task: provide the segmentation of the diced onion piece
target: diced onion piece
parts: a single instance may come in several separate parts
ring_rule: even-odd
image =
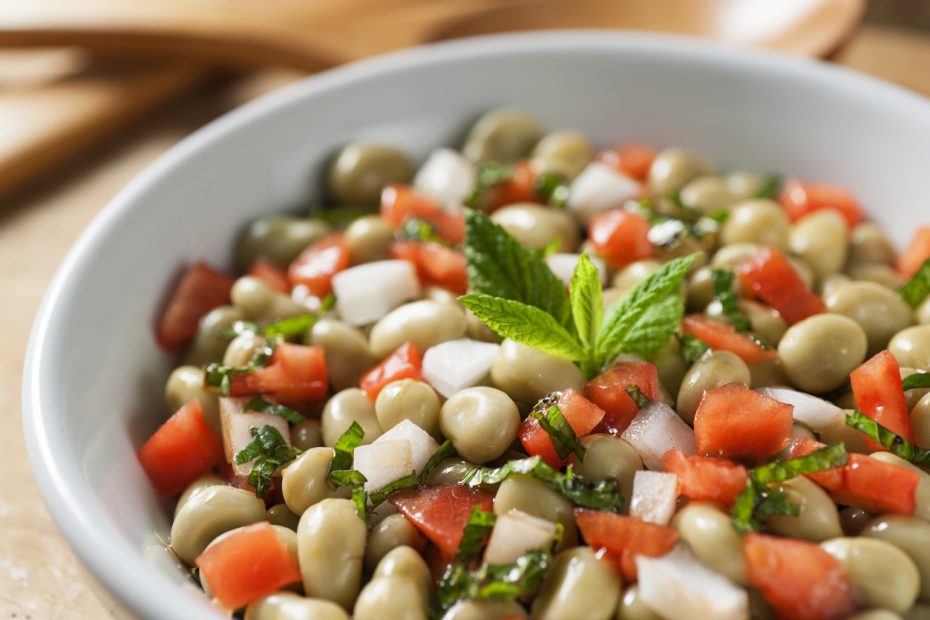
[[[820,432],[836,424],[845,424],[845,414],[841,408],[821,398],[789,388],[779,387],[765,387],[756,390],[769,397],[794,407],[792,415],[794,420],[803,424],[815,432]]]
[[[406,441],[398,440],[380,441],[367,445],[362,445],[355,448],[354,455],[353,468],[363,474],[367,480],[364,486],[365,491],[370,492],[377,491],[393,481],[413,473],[413,468],[410,444]]]
[[[448,397],[465,388],[474,386],[489,373],[495,357],[500,347],[498,344],[483,342],[464,338],[456,340],[444,342],[429,348],[424,354],[421,373],[426,380],[443,396]]]
[[[705,618],[717,620],[744,620],[750,617],[747,591],[695,560],[685,548],[678,547],[665,555],[657,558],[641,555],[636,558],[639,593],[644,604],[667,620],[692,620],[696,618]]]
[[[392,441],[403,441],[407,443],[410,449],[411,461],[414,470],[419,473],[440,446],[434,438],[416,424],[409,420],[404,420],[391,428],[374,441],[372,445]]]
[[[536,517],[516,509],[512,509],[496,519],[485,553],[484,560],[486,564],[499,565],[511,563],[521,556],[534,549],[548,549],[556,535],[557,528],[555,524],[547,520]]]
[[[337,299],[336,307],[342,319],[352,325],[364,325],[379,319],[403,302],[420,296],[420,286],[413,266],[406,260],[386,260],[367,263],[350,268],[336,274],[332,280],[333,291]]]
[[[621,438],[630,443],[639,454],[647,468],[653,470],[662,470],[662,456],[669,450],[676,449],[687,455],[697,454],[694,432],[669,405],[655,400],[646,407],[642,408],[634,418],[627,429],[622,433]]]
[[[447,207],[458,208],[473,190],[475,181],[475,172],[472,164],[456,151],[446,148],[442,148],[432,152],[420,168],[414,179],[414,187],[416,191],[433,199]]]
[[[675,511],[678,494],[678,480],[675,474],[652,471],[637,471],[634,476],[632,495],[630,505],[630,516],[649,522],[664,525],[668,524]]]
[[[241,464],[235,463],[235,455],[244,449],[253,439],[250,429],[254,427],[258,429],[266,425],[271,426],[280,432],[287,445],[290,445],[290,434],[288,422],[280,416],[268,413],[250,412],[244,412],[243,407],[251,398],[239,398],[221,397],[220,402],[220,418],[225,455],[236,475],[248,475],[251,470],[254,460]]]
[[[568,208],[573,211],[585,222],[598,213],[621,207],[625,201],[632,199],[639,195],[641,187],[637,181],[619,172],[607,164],[595,161],[587,165],[571,185],[567,203]]]
[[[580,257],[580,254],[562,253],[553,253],[544,260],[555,275],[561,279],[566,286],[570,284],[571,277],[576,267]],[[607,272],[606,265],[603,259],[596,257],[590,257],[592,262],[598,270],[602,285],[606,284]]]

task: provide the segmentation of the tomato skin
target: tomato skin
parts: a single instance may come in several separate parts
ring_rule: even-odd
[[[869,359],[850,374],[850,380],[857,407],[867,416],[897,434],[914,443],[915,438],[903,389],[899,366],[895,358],[887,349]],[[869,439],[867,444],[874,450],[884,450],[881,445]]]
[[[917,230],[908,246],[898,257],[896,262],[896,266],[899,271],[906,276],[910,277],[916,274],[925,261],[930,258],[930,227],[922,227]]]
[[[679,537],[678,532],[669,527],[639,520],[628,516],[593,510],[576,508],[574,512],[576,522],[587,544],[593,548],[603,548],[617,562],[625,582],[635,582],[637,578],[635,559],[638,555],[657,557],[665,554],[677,544]]]
[[[787,182],[780,193],[778,200],[791,221],[795,222],[812,213],[825,209],[835,210],[842,215],[850,229],[863,220],[863,214],[862,209],[849,190],[838,186],[806,183],[797,179],[792,179]]]
[[[178,494],[197,478],[206,473],[213,467],[224,462],[224,452],[221,438],[205,422],[200,402],[193,399],[177,411],[143,444],[138,454],[140,463],[160,497],[165,498]]]
[[[836,503],[853,506],[871,513],[890,513],[906,515],[912,515],[916,508],[916,489],[920,480],[918,472],[896,465],[879,461],[862,454],[848,453],[846,466],[806,476],[827,490]],[[821,443],[806,437],[798,437],[793,441],[789,454],[791,458],[808,454],[825,446]]]
[[[287,276],[292,286],[303,285],[307,287],[313,295],[323,298],[332,292],[332,277],[349,266],[349,252],[342,233],[337,233],[325,237],[304,250],[290,265],[287,272]]]
[[[165,351],[175,352],[195,337],[201,318],[210,311],[228,302],[233,282],[232,278],[214,269],[204,262],[200,261],[193,265],[184,273],[173,291],[156,327],[156,338],[158,343]]]
[[[615,363],[611,368],[588,382],[585,387],[585,396],[606,412],[602,421],[592,432],[611,434],[618,437],[629,425],[640,409],[625,391],[626,386],[637,385],[646,396],[653,400],[659,398],[661,392],[656,366],[648,362],[633,361]]]
[[[261,522],[239,528],[207,548],[195,561],[212,593],[225,609],[234,610],[284,587],[302,581],[297,562],[290,554],[284,542],[280,540],[269,522]]]
[[[272,395],[279,403],[294,406],[298,406],[317,401],[326,395],[328,388],[328,374],[323,347],[307,346],[282,342],[277,345],[268,365],[250,372],[233,374],[230,383],[230,396],[245,396],[259,393]]]
[[[724,459],[700,456],[687,456],[677,450],[671,450],[663,456],[663,469],[667,472],[677,474],[680,494],[692,500],[717,502],[726,506],[732,505],[740,493],[745,489],[748,478],[747,470],[743,466]]]
[[[649,221],[642,215],[618,209],[614,209],[597,215],[589,222],[589,240],[596,253],[603,258],[614,267],[619,268],[632,262],[651,257],[654,250],[648,236],[651,227]]]
[[[601,422],[605,414],[603,410],[572,388],[560,392],[557,404],[566,421],[579,438],[588,434]],[[538,455],[549,465],[558,469],[568,464],[568,458],[564,459],[560,458],[551,439],[535,417],[529,416],[522,423],[518,433],[521,443],[530,456]]]
[[[382,389],[391,382],[407,378],[424,381],[421,373],[422,357],[416,345],[409,341],[402,345],[377,366],[361,377],[360,382],[360,388],[364,390],[370,399],[374,401]]]
[[[610,166],[619,172],[636,180],[643,182],[647,179],[649,171],[657,154],[656,149],[647,145],[633,144],[628,144],[604,151],[598,154],[598,160]]]
[[[746,334],[738,332],[731,324],[718,322],[702,315],[691,315],[684,318],[682,328],[683,332],[691,334],[706,344],[715,351],[727,351],[736,355],[748,364],[754,364],[771,360],[777,358],[777,351],[762,348],[759,343]]]
[[[715,456],[753,464],[761,462],[788,446],[791,440],[793,425],[793,407],[752,390],[741,384],[730,384],[705,391],[694,417],[694,429],[698,452],[706,456]]]
[[[464,214],[460,211],[447,211],[441,205],[429,198],[417,193],[410,187],[405,185],[391,184],[384,189],[381,197],[380,214],[393,228],[401,228],[409,218],[418,218],[427,221],[434,225],[438,234],[444,239],[454,244],[460,244],[464,242],[465,234]]]
[[[248,275],[260,278],[273,289],[278,292],[284,294],[290,294],[290,285],[288,280],[286,271],[264,257],[258,257],[249,270]]]
[[[778,311],[790,325],[813,315],[826,312],[826,306],[822,299],[808,288],[782,253],[775,248],[767,247],[759,251],[756,255],[737,266],[736,273],[745,287]]]
[[[452,561],[460,543],[463,531],[473,507],[478,506],[485,511],[491,511],[493,506],[493,495],[487,491],[453,483],[407,490],[393,494],[389,500],[397,509],[420,530],[422,534],[438,548],[445,562]]]
[[[743,554],[746,562],[749,583],[760,591],[773,608],[779,620],[839,620],[852,614],[858,607],[857,596],[850,580],[839,561],[817,545],[810,542],[749,532],[744,538]]]
[[[435,285],[458,294],[466,294],[468,286],[468,279],[465,256],[460,252],[433,242],[420,243],[409,241],[400,241],[391,244],[391,256],[397,259],[406,260],[413,265],[422,284],[427,285]]]

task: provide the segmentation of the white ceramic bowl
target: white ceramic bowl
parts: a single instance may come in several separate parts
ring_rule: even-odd
[[[155,345],[152,328],[165,287],[184,263],[202,257],[220,265],[229,263],[237,228],[256,216],[305,205],[316,196],[322,161],[346,140],[362,138],[397,144],[419,157],[438,144],[457,144],[469,122],[485,109],[505,103],[525,107],[551,128],[576,127],[605,146],[624,139],[691,148],[722,167],[777,172],[848,185],[901,244],[919,219],[930,220],[926,200],[930,170],[930,106],[927,101],[887,84],[824,64],[658,36],[577,32],[493,37],[412,50],[348,66],[298,83],[227,115],[184,141],[144,172],[100,213],[66,258],[49,288],[34,327],[25,371],[23,400],[27,441],[37,481],[51,513],[83,563],[133,613],[152,619],[219,618],[163,549],[169,523],[135,459],[135,450],[166,416],[161,393],[171,362]]]

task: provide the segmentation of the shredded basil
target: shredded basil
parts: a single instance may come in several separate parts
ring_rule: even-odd
[[[432,472],[443,460],[457,456],[457,452],[450,440],[446,439],[439,447],[435,453],[430,458],[419,473],[418,482],[421,486],[427,483]]]
[[[360,445],[364,436],[364,431],[358,422],[353,421],[349,427],[339,438],[333,447],[334,455],[329,470],[329,478],[335,484],[340,484],[332,478],[333,473],[338,471],[349,470],[352,468],[354,449]]]
[[[903,379],[902,383],[904,391],[915,389],[930,388],[930,373],[922,372],[918,372],[908,376]]]
[[[239,374],[245,374],[266,366],[270,363],[275,351],[276,342],[272,340],[256,351],[245,367],[234,367],[222,364],[214,363],[207,365],[204,372],[204,386],[218,388],[223,396],[229,395],[231,387],[232,376]]]
[[[413,217],[406,220],[401,229],[396,232],[395,236],[400,240],[406,240],[423,243],[435,243],[449,247],[451,244],[440,236],[435,225],[430,222],[420,218]]]
[[[633,384],[626,387],[624,390],[636,404],[641,409],[650,405],[653,401],[641,391],[638,385]]]
[[[465,200],[464,205],[473,209],[479,209],[483,207],[482,202],[487,191],[492,188],[503,184],[507,182],[513,177],[515,170],[514,166],[497,162],[484,162],[478,166],[476,173],[475,184],[473,190]]]
[[[552,172],[547,172],[542,174],[536,179],[534,187],[534,193],[541,199],[551,206],[561,209],[566,207],[570,189],[568,184],[564,176],[560,174]]]
[[[373,508],[381,504],[392,494],[399,491],[415,487],[419,484],[419,477],[415,474],[409,474],[391,482],[376,491],[369,493],[369,500]]]
[[[913,276],[900,288],[899,293],[912,309],[916,309],[930,293],[930,259],[927,259]]]
[[[930,469],[930,450],[916,446],[911,442],[883,426],[858,410],[851,410],[846,413],[846,424],[860,431],[892,453],[912,463]]]
[[[256,497],[263,498],[270,485],[272,476],[279,467],[294,460],[301,453],[299,449],[289,446],[281,434],[274,426],[265,425],[259,428],[251,427],[250,432],[253,438],[234,458],[236,464],[244,464],[250,461],[255,460],[248,476],[248,483],[255,488]]]
[[[689,366],[693,365],[697,360],[711,350],[708,345],[690,333],[679,333],[678,338],[680,345],[682,357]]]
[[[580,461],[584,459],[585,451],[576,434],[565,418],[557,404],[559,393],[554,393],[540,400],[529,414],[537,420],[542,428],[549,436],[560,458],[565,459],[570,453],[574,453]]]
[[[719,303],[724,314],[736,330],[743,333],[751,331],[752,327],[751,323],[740,310],[738,297],[733,291],[733,282],[734,276],[732,271],[714,268],[711,272],[711,278],[714,290],[714,299]]]
[[[272,403],[260,397],[256,396],[243,406],[245,411],[253,411],[273,414],[283,418],[292,424],[300,424],[307,419],[295,410],[283,405]]]

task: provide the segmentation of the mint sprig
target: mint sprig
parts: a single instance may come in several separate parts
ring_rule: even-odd
[[[918,270],[899,290],[899,294],[911,308],[916,309],[930,293],[930,259],[927,259]]]

